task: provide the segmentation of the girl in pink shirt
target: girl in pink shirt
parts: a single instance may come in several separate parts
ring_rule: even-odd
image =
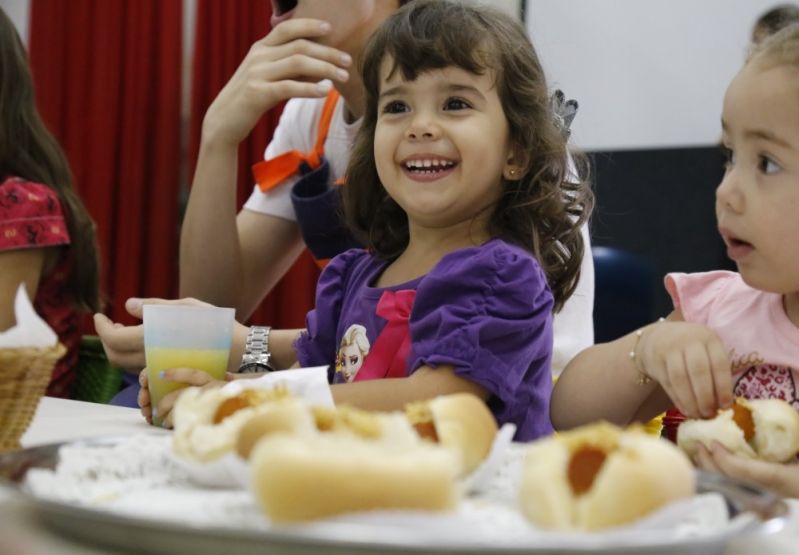
[[[632,421],[645,421],[673,406],[689,418],[712,417],[719,408],[730,406],[734,396],[783,399],[799,409],[799,397],[796,384],[799,367],[799,151],[799,25],[781,31],[757,47],[727,89],[722,118],[724,148],[728,155],[725,175],[716,192],[716,213],[719,231],[727,246],[728,256],[737,263],[738,273],[669,274],[665,284],[674,302],[674,310],[663,322],[656,322],[612,342],[596,345],[580,353],[567,367],[555,387],[550,407],[554,427],[564,429],[602,418],[624,425]],[[716,443],[711,450],[703,449],[695,461],[700,467],[767,485],[789,496],[799,496],[799,465],[769,463],[740,458]]]

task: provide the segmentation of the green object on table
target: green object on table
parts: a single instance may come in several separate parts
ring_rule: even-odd
[[[73,396],[75,400],[99,403],[108,403],[119,391],[122,383],[123,371],[111,364],[106,355],[99,337],[91,335],[84,335],[81,339],[77,372],[77,380]]]

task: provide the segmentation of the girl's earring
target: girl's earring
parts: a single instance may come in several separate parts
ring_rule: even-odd
[[[511,180],[516,180],[519,178],[519,174],[520,174],[519,170],[515,168],[510,168],[506,169],[505,174],[506,179]]]

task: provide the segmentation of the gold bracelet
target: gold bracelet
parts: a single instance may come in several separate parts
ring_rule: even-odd
[[[636,353],[639,343],[644,331],[644,327],[635,331],[636,339],[632,350],[628,354],[629,358],[632,360],[638,374],[638,377],[636,383],[639,385],[646,385],[652,382],[652,378],[647,373],[640,363]],[[656,323],[659,323],[665,321],[661,316]]]

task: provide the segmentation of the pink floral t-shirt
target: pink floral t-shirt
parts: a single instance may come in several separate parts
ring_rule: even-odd
[[[781,295],[753,289],[744,282],[739,273],[724,271],[691,274],[677,273],[668,274],[665,279],[666,287],[676,307],[681,308],[686,321],[705,324],[717,333],[727,348],[732,362],[734,394],[750,399],[777,398],[787,401],[799,410],[799,394],[796,389],[799,376],[799,329],[788,318],[784,309]]]

